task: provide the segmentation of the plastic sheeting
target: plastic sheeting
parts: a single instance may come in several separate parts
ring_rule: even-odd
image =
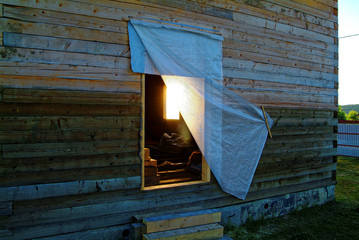
[[[161,75],[166,85],[175,87],[178,91],[180,96],[178,100],[180,112],[223,191],[231,194],[241,199],[245,199],[266,141],[268,132],[262,110],[236,94],[222,85],[222,37],[218,35],[177,25],[135,19],[131,19],[128,27],[131,53],[131,64],[133,72]],[[273,122],[267,113],[267,119],[270,127]]]

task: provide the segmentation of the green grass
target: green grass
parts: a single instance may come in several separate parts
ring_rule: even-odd
[[[338,183],[336,187],[336,201],[341,202],[349,203],[359,205],[359,158],[347,157],[338,157],[337,168],[337,181]]]
[[[226,234],[235,239],[272,239],[278,240],[282,239],[301,240],[321,239],[325,240],[338,239],[359,239],[359,158],[343,157],[338,157],[337,171],[336,200],[323,205],[305,209],[279,218],[273,219],[255,221],[251,220],[238,227],[228,225],[225,229]]]

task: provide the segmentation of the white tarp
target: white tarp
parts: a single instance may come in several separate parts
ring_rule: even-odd
[[[174,85],[180,94],[179,107],[182,116],[189,128],[215,177],[224,191],[242,199],[246,197],[255,171],[265,144],[268,132],[262,110],[236,94],[222,85],[222,37],[217,35],[181,26],[177,26],[136,19],[131,19],[128,26],[131,54],[131,64],[133,72],[161,75],[166,85]],[[273,122],[267,113],[267,119],[270,127]]]

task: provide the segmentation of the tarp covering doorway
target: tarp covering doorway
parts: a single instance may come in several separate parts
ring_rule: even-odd
[[[242,199],[246,197],[267,138],[268,131],[262,110],[223,86],[221,83],[223,78],[222,71],[222,37],[218,35],[183,26],[137,19],[131,19],[128,26],[131,54],[131,64],[133,72],[161,75],[167,86],[174,85],[180,94],[179,101],[179,109],[206,160],[223,191]],[[273,122],[267,114],[268,123],[270,127]]]

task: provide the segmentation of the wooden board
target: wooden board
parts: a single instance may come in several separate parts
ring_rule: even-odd
[[[130,55],[130,48],[126,45],[114,44],[97,42],[91,41],[77,40],[66,38],[59,38],[39,36],[24,34],[13,33],[9,33],[5,32],[3,36],[4,45],[6,46],[28,48],[34,49],[53,50],[67,52],[87,53],[88,54],[105,55],[110,56],[129,57]]]
[[[109,117],[104,116],[100,117],[100,116],[54,116],[26,116],[20,117],[0,117],[0,130],[5,132],[6,131],[37,131],[39,132],[53,130],[71,131],[82,130],[88,130],[95,129],[99,131],[112,130],[138,129],[140,124],[140,120],[138,116],[131,116],[127,117],[121,116],[114,117],[108,116]]]
[[[76,27],[63,26],[55,24],[26,22],[22,21],[5,18],[0,18],[0,25],[1,29],[5,32],[18,33],[29,34],[33,34],[42,36],[46,36],[67,38],[71,38],[81,40],[96,41],[108,43],[123,44],[128,44],[128,36],[123,33],[110,32],[94,29],[88,29]]]
[[[201,225],[201,226],[185,228],[181,229],[177,229],[169,231],[159,232],[147,234],[144,234],[142,239],[147,240],[179,240],[192,239],[197,240],[204,239],[202,240],[218,239],[222,237],[223,237],[223,226],[222,226],[218,224],[209,224],[207,225]]]
[[[111,153],[103,154],[74,156],[44,157],[23,158],[11,159],[1,159],[0,170],[0,174],[20,173],[33,172],[41,172],[76,169],[85,169],[90,167],[93,168],[114,167],[126,165],[137,165],[141,163],[137,151],[127,153],[119,153],[109,154]]]
[[[66,52],[54,51],[35,49],[24,48],[6,47],[0,47],[1,59],[3,61],[7,61],[28,62],[35,63],[58,64],[64,64],[71,65],[88,66],[103,67],[119,69],[127,69],[130,67],[130,63],[129,59],[124,57],[118,56],[96,55],[80,53]]]
[[[145,224],[146,228],[146,233],[150,233],[178,229],[206,224],[217,223],[221,221],[221,212],[214,210],[207,210],[205,211],[189,212],[187,213],[162,216],[146,218],[143,219],[143,223]]]
[[[138,147],[138,142],[135,140],[124,140],[120,141],[114,141],[92,142],[77,142],[55,143],[37,143],[15,144],[3,144],[3,158],[22,158],[39,157],[62,156],[90,155],[94,154],[115,153],[120,153],[131,152],[135,151]]]
[[[134,81],[108,80],[90,80],[81,78],[87,76],[92,73],[82,73],[83,76],[78,79],[59,77],[51,78],[53,77],[42,77],[32,76],[30,77],[18,75],[4,75],[0,76],[0,82],[2,86],[10,88],[19,88],[42,89],[47,89],[70,90],[90,91],[115,92],[140,93],[140,84]],[[97,76],[92,76],[88,78],[100,78]],[[107,75],[106,73],[102,74],[101,73],[98,75]],[[68,76],[68,73],[63,74]],[[35,73],[39,75],[39,72]],[[55,70],[49,70],[52,71],[57,71]]]
[[[2,101],[5,102],[30,103],[52,103],[69,104],[73,103],[80,104],[89,104],[120,105],[140,105],[140,94],[129,93],[95,92],[75,91],[53,90],[22,89],[11,89],[7,88],[2,91]]]
[[[63,170],[53,171],[35,172],[17,173],[3,174],[0,178],[1,182],[0,187],[4,187],[20,186],[40,184],[55,183],[89,180],[100,180],[108,178],[114,178],[119,177],[124,178],[140,176],[139,165],[128,165],[118,166],[90,168],[79,169]],[[97,191],[102,191],[102,189],[98,187]]]
[[[127,23],[123,21],[118,21],[118,20],[95,17],[83,15],[79,15],[75,13],[63,12],[59,11],[55,11],[33,8],[19,7],[15,7],[7,5],[4,6],[3,15],[4,16],[14,19],[26,21],[47,23],[58,24],[66,26],[80,27],[81,28],[95,29],[103,31],[127,33]],[[33,7],[36,5],[32,5]],[[61,8],[58,9],[61,10]]]
[[[97,180],[89,180],[69,182],[41,184],[22,186],[10,187],[6,187],[0,188],[0,201],[13,201],[28,200],[46,198],[52,199],[55,197],[76,195],[79,194],[95,193],[98,192],[98,187],[100,187],[103,192],[124,189],[139,188],[140,177],[136,177],[120,178],[113,178]],[[31,208],[31,205],[26,205],[25,208],[27,209]]]
[[[48,104],[26,103],[0,103],[0,116],[53,116],[118,116],[129,116],[138,115],[140,111],[140,106],[116,105],[93,105],[81,104],[77,105],[71,104]]]

